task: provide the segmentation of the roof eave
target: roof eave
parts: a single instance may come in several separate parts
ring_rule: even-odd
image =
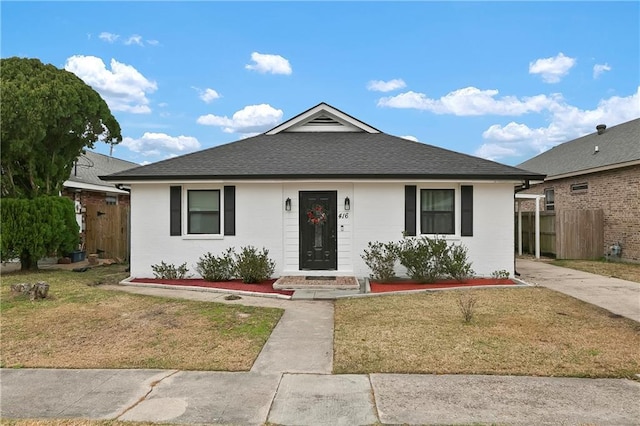
[[[267,174],[245,175],[172,175],[128,176],[124,175],[114,176],[102,176],[101,179],[109,181],[124,183],[129,182],[167,181],[188,180],[271,180],[275,179],[282,180],[319,179],[323,180],[340,179],[350,179],[354,180],[373,179],[401,179],[405,180],[420,179],[445,180],[502,180],[506,181],[521,180],[536,180],[543,181],[546,175],[534,174],[493,174],[489,173],[485,174],[421,174],[417,173],[397,174],[381,174],[369,173],[367,174]]]
[[[572,177],[612,170],[639,165],[640,165],[640,159],[636,160],[619,163],[602,166],[581,170],[555,175],[549,176],[544,180],[548,181],[555,180]]]

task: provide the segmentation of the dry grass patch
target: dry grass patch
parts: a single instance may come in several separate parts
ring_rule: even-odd
[[[563,267],[579,270],[604,276],[617,278],[640,283],[640,264],[620,262],[610,262],[602,260],[554,260],[552,264]]]
[[[628,319],[611,315],[608,311],[545,288],[464,290],[471,292],[477,300],[473,321],[464,323],[458,304],[459,291],[452,291],[358,299],[345,299],[337,301],[335,310],[334,373],[422,373],[445,374],[486,374],[591,377],[631,377],[640,371],[640,324]]]
[[[3,275],[1,287],[2,333],[1,366],[6,367],[80,368],[159,368],[164,369],[248,371],[280,317],[283,310],[152,297],[104,290],[95,284],[117,282],[126,276],[121,267],[101,267],[82,273],[63,271]],[[28,297],[10,292],[10,284],[43,280],[50,284],[49,299],[31,302]]]

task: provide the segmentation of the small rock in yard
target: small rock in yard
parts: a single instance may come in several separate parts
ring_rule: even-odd
[[[13,292],[24,294],[22,295],[29,295],[31,301],[39,299],[43,299],[47,298],[48,293],[49,289],[49,284],[45,282],[38,282],[34,284],[25,283],[15,284],[10,287]]]

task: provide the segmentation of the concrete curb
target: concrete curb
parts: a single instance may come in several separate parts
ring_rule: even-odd
[[[230,294],[249,296],[281,299],[289,300],[293,297],[275,293],[266,293],[238,290],[224,289],[195,286],[183,286],[163,284],[147,283],[135,283],[130,281],[135,278],[130,276],[119,282],[120,285],[133,287],[148,288],[173,289],[176,290],[184,290],[215,293]]]

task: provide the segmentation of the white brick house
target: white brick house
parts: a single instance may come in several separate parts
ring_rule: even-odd
[[[467,245],[474,270],[481,276],[497,270],[514,271],[514,232],[513,215],[514,187],[530,180],[542,180],[544,176],[486,160],[389,135],[325,103],[321,103],[261,135],[108,176],[106,180],[131,185],[131,272],[132,277],[152,277],[151,265],[163,262],[193,266],[204,253],[222,253],[226,248],[250,245],[267,248],[276,265],[276,275],[369,275],[361,256],[369,241],[399,241],[403,234],[438,236]]]

